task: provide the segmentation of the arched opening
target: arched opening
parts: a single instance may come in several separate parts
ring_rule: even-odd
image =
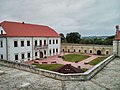
[[[80,49],[79,52],[81,52]]]
[[[101,51],[99,50],[97,50],[97,55],[101,55]]]
[[[68,51],[69,52],[70,52],[69,48]]]
[[[43,52],[40,52],[40,58],[43,58]]]
[[[85,50],[85,53],[87,53],[87,50]]]
[[[109,51],[106,51],[106,54],[109,54]]]
[[[75,48],[74,51],[75,53]]]
[[[90,53],[92,53],[92,50],[90,50]]]
[[[64,48],[63,51],[64,53]]]

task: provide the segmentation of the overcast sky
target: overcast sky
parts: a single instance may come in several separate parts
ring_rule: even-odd
[[[106,35],[114,35],[115,33],[115,25],[120,25],[120,0],[0,0],[0,22],[5,21],[18,21],[23,22],[23,21],[27,23],[38,24],[47,25],[51,27],[57,31],[59,33],[63,33],[65,34],[71,32],[78,32],[83,36],[87,36]]]

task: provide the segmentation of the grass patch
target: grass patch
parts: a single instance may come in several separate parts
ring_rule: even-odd
[[[108,57],[99,57],[89,62],[90,65],[95,65],[99,63]]]
[[[86,68],[82,68],[82,69],[85,73],[88,69]]]
[[[35,68],[39,68],[47,70],[51,70],[52,71],[64,65],[61,64],[32,64],[35,65]]]
[[[73,62],[77,61],[78,62],[90,57],[91,56],[86,55],[74,54],[66,54],[68,55],[64,55],[63,58],[65,61]]]

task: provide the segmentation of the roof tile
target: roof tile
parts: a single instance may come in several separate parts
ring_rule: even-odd
[[[1,22],[0,24],[3,28],[7,34],[2,36],[18,37],[22,37],[20,36],[25,37],[32,37],[30,36],[35,37],[60,37],[60,36],[56,31],[51,28],[47,26],[32,24],[30,24],[17,22],[3,21],[5,22]]]

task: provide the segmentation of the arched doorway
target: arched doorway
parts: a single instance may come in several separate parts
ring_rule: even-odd
[[[69,48],[68,51],[69,52],[70,52]]]
[[[107,56],[109,53],[109,51],[106,51]]]
[[[90,50],[90,53],[92,53],[92,50]]]
[[[43,58],[43,52],[40,52],[40,58]]]
[[[97,55],[101,55],[101,51],[99,50],[97,50]]]

